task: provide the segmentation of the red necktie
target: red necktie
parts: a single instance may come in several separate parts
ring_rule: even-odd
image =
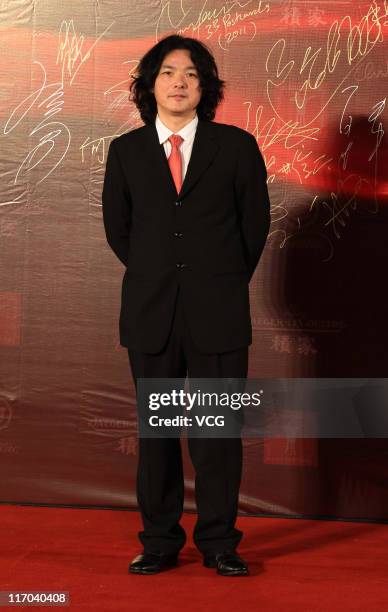
[[[182,182],[182,162],[181,153],[179,149],[180,144],[183,142],[183,138],[177,134],[172,134],[168,139],[171,144],[171,152],[168,158],[168,162],[176,188],[178,194],[181,190]]]

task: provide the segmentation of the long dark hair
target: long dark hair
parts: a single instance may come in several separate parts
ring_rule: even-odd
[[[168,53],[176,49],[184,49],[189,51],[192,60],[198,71],[201,90],[201,99],[196,110],[199,119],[211,121],[215,116],[216,108],[223,98],[223,89],[226,81],[219,79],[217,65],[211,52],[205,44],[195,39],[178,35],[171,35],[162,39],[143,56],[137,68],[137,74],[132,76],[133,80],[130,86],[131,98],[139,110],[142,120],[147,124],[155,120],[157,112],[157,104],[152,89],[164,58]]]

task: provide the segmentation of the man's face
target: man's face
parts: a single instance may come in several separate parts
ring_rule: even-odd
[[[177,49],[167,54],[163,60],[158,74],[155,80],[153,92],[156,100],[159,114],[170,116],[176,116],[189,117],[194,115],[194,111],[199,103],[201,96],[201,91],[199,83],[199,74],[191,59],[190,54],[188,50]]]

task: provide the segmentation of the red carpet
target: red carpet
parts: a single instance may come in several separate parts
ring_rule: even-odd
[[[0,591],[70,591],[70,610],[121,611],[180,610],[234,612],[258,611],[283,612],[388,611],[388,525],[377,524],[291,519],[239,518],[238,525],[245,535],[238,552],[250,563],[251,577],[218,577],[214,570],[204,568],[190,537],[196,516],[186,514],[181,522],[189,535],[179,568],[154,576],[134,576],[127,573],[128,562],[141,550],[136,534],[140,527],[139,513],[124,511],[37,507],[0,505],[1,542]],[[45,605],[15,609],[54,609]]]

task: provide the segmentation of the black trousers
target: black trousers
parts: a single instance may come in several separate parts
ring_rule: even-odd
[[[203,553],[235,550],[243,534],[235,528],[238,506],[238,498],[242,468],[242,437],[228,438],[216,438],[188,437],[189,452],[195,471],[195,494],[198,516],[193,535],[195,545]],[[185,543],[186,534],[179,522],[183,511],[184,495],[184,479],[182,461],[181,442],[179,438],[140,438],[137,473],[137,498],[143,522],[143,531],[139,532],[139,538],[146,552],[178,553]],[[223,354],[201,354],[193,343],[185,318],[181,297],[178,289],[172,326],[167,343],[159,354],[147,354],[128,349],[130,365],[135,384],[138,378],[195,378],[222,378],[227,377],[246,378],[248,366],[248,346]]]

